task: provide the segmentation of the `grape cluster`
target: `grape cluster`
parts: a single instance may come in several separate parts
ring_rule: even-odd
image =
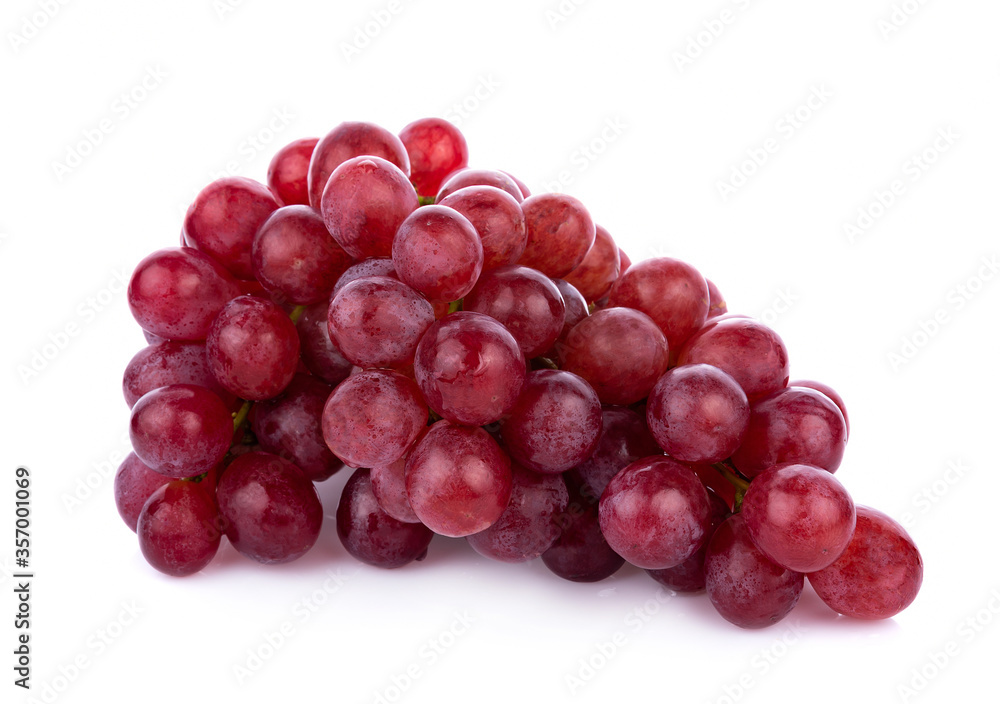
[[[790,380],[787,348],[774,330],[749,317],[729,313],[718,288],[691,265],[668,256],[632,263],[578,199],[560,193],[532,195],[517,178],[498,170],[468,169],[468,150],[461,132],[441,119],[420,119],[396,135],[372,123],[344,122],[321,139],[297,139],[273,156],[265,185],[239,176],[219,179],[200,192],[184,218],[180,246],[158,250],[138,263],[127,290],[130,308],[150,344],[130,360],[123,379],[133,450],[115,476],[115,502],[150,565],[170,575],[190,575],[210,563],[224,536],[241,554],[263,563],[288,562],[304,555],[319,539],[324,510],[314,484],[353,467],[336,511],[336,531],[347,552],[365,563],[393,569],[424,558],[434,534],[465,538],[476,553],[512,564],[537,558],[563,579],[589,583],[613,575],[627,560],[673,591],[705,591],[721,615],[742,628],[773,625],[795,606],[807,577],[822,600],[841,614],[868,619],[891,617],[914,600],[922,579],[922,560],[910,536],[890,517],[854,503],[836,475],[850,430],[842,398],[826,384]]]

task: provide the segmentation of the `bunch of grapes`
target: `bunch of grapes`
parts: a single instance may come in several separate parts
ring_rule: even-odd
[[[549,570],[568,581],[594,582],[612,575],[627,561],[674,591],[705,591],[721,615],[742,628],[773,625],[795,606],[807,577],[821,598],[840,614],[869,619],[891,617],[913,601],[922,580],[922,560],[912,540],[895,520],[855,503],[834,474],[842,460],[849,431],[844,402],[832,388],[814,381],[790,381],[787,348],[774,330],[749,317],[729,313],[718,288],[688,263],[665,257],[632,263],[578,199],[561,193],[531,195],[521,181],[503,171],[468,168],[468,146],[457,128],[440,119],[421,119],[395,134],[370,123],[343,123],[321,139],[297,139],[274,155],[265,184],[237,176],[214,181],[198,195],[184,219],[180,247],[158,250],[139,263],[129,283],[128,302],[149,343],[128,364],[123,380],[133,450],[116,474],[115,502],[150,565],[170,575],[190,575],[208,565],[224,537],[243,555],[266,564],[299,559],[318,541],[324,512],[314,484],[352,467],[336,512],[336,531],[347,552],[365,563],[391,569],[424,558],[434,534],[462,538],[487,558],[514,563],[540,558]]]

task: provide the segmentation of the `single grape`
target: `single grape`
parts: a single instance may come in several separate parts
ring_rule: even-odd
[[[845,423],[845,441],[849,436],[850,425],[845,403],[842,397],[833,388],[822,382],[811,380],[796,380],[788,382],[788,387],[799,387],[812,389],[817,391],[826,396],[837,406],[843,416]]]
[[[360,156],[342,162],[330,176],[317,209],[321,212],[325,224],[333,238],[350,256],[357,260],[373,257],[386,257],[391,255],[393,239],[399,226],[419,205],[417,194],[404,172],[391,163],[376,156]]]
[[[329,304],[325,301],[305,307],[296,324],[300,342],[301,360],[309,372],[333,386],[337,385],[349,375],[354,364],[346,358],[330,337],[328,321]]]
[[[566,511],[556,519],[562,529],[560,535],[549,549],[544,552],[541,557],[544,564],[549,570],[561,578],[571,581],[587,583],[600,581],[612,575],[621,568],[625,560],[609,546],[601,531],[596,498],[581,494],[579,485],[568,481],[568,503]]]
[[[512,458],[527,468],[544,473],[559,473],[567,470],[591,456],[598,444],[602,426],[601,404],[598,396],[584,379],[568,371],[544,369],[530,372],[526,377],[522,391],[508,413],[501,421],[501,435],[505,445]]]
[[[797,387],[789,387],[780,390],[752,404],[749,422],[741,445],[732,456],[733,463],[740,472],[751,478],[778,464],[793,463],[809,464],[834,473],[841,464],[846,445],[846,425],[842,414],[832,401],[818,391]]]
[[[645,569],[663,569],[677,566],[694,554],[708,539],[711,520],[711,504],[706,490],[695,474],[686,466],[668,457],[655,456],[637,460],[620,471],[609,483],[600,498],[599,511],[601,530],[610,546],[630,563]]]
[[[738,513],[729,518],[716,530],[708,544],[704,565],[706,590],[714,607],[725,619],[742,628],[761,628],[775,624],[786,616],[798,601],[804,582],[804,575],[779,566],[768,559],[753,543],[746,528],[743,516]]]
[[[666,336],[669,348],[675,356],[685,343],[706,321],[709,308],[709,293],[704,277],[691,265],[676,259],[663,257],[641,261],[633,265],[617,279],[609,294],[609,305],[633,308],[646,314],[656,323]]]
[[[705,577],[704,564],[708,541],[686,560],[675,567],[657,570],[646,570],[647,574],[658,583],[677,592],[690,593],[705,590]],[[732,513],[725,501],[714,492],[708,491],[711,507],[711,519],[708,535],[712,536],[717,529]]]
[[[290,382],[298,367],[300,349],[298,332],[289,317],[273,302],[254,296],[242,296],[229,301],[213,323],[206,341],[208,361],[213,374],[222,386],[242,399],[261,400],[276,397]]]
[[[354,261],[331,237],[321,217],[307,205],[294,205],[279,208],[261,225],[253,240],[252,259],[254,275],[268,292],[296,305],[304,305],[328,300],[333,287],[344,272]]]
[[[338,292],[329,305],[327,321],[330,336],[345,358],[362,368],[383,367],[400,368],[412,363],[419,341],[435,321],[433,306],[426,298],[403,282],[386,276],[371,276],[354,280]]]
[[[386,513],[396,519],[405,523],[417,523],[421,521],[413,510],[406,492],[405,471],[407,455],[391,463],[375,465],[371,469],[371,478],[372,490],[379,505]],[[422,437],[423,432],[414,443],[415,446]]]
[[[151,469],[140,460],[134,452],[130,452],[117,470],[114,481],[114,494],[116,506],[121,517],[133,532],[136,532],[138,519],[145,502],[159,488],[173,480],[169,477]]]
[[[844,486],[827,471],[804,464],[775,466],[755,477],[744,497],[741,510],[751,539],[761,552],[778,565],[797,572],[810,573],[827,567],[843,552],[855,530],[855,505]]]
[[[922,583],[923,563],[920,553],[912,539],[901,525],[885,514],[866,506],[856,506],[857,521],[854,534],[844,551],[830,566],[807,575],[816,592],[826,604],[839,613],[858,619],[879,619],[890,618],[910,605],[916,597]]]
[[[232,461],[221,476],[217,490],[218,507],[224,521],[226,537],[242,555],[265,564],[289,562],[302,556],[316,543],[322,523],[323,509],[314,485],[298,467],[287,460],[267,452],[248,452]]]
[[[420,523],[408,523],[397,520],[381,509],[373,492],[369,469],[358,469],[349,478],[343,490],[336,514],[337,533],[345,549],[355,558],[368,564],[383,568],[396,568],[424,558],[433,535],[432,531]]]
[[[596,301],[607,295],[620,273],[620,264],[617,246],[606,229],[597,224],[594,243],[580,264],[574,269],[563,277],[566,281],[575,286],[588,301]]]
[[[571,284],[562,279],[552,279],[563,298],[565,305],[565,315],[562,330],[553,346],[541,355],[554,360],[558,358],[563,348],[566,339],[569,333],[577,324],[590,315],[590,311],[587,302],[579,291]]]
[[[407,493],[413,510],[423,524],[436,533],[452,537],[463,537],[486,529],[500,517],[510,500],[512,485],[510,460],[488,433],[481,428],[458,425],[442,419],[435,423],[415,447],[406,461],[405,472]]]
[[[344,272],[333,289],[331,300],[344,287],[349,283],[357,279],[372,276],[385,276],[398,279],[392,261],[391,257],[372,257],[354,264]]]
[[[558,348],[561,367],[582,377],[593,387],[602,402],[608,404],[627,405],[638,402],[645,398],[667,368],[669,359],[667,339],[651,318],[642,312],[627,308],[613,307],[598,311],[584,319],[572,329]]]
[[[429,298],[449,301],[461,299],[475,286],[483,267],[483,247],[479,236],[472,224],[461,214],[453,209],[437,205],[428,205],[415,210],[399,226],[391,245],[392,261],[398,278]]]
[[[469,155],[466,140],[458,128],[446,120],[431,117],[417,120],[409,124],[400,132],[399,137],[405,148],[410,162],[410,177],[420,197],[432,197],[436,195],[446,177],[455,171],[467,167]]]
[[[410,448],[427,422],[428,410],[414,381],[396,372],[385,370],[369,370],[353,375],[340,384],[329,397],[322,412],[322,431],[327,445],[334,454],[351,467],[369,467],[393,462],[403,456]]]
[[[524,214],[518,201],[506,191],[490,186],[481,185],[465,187],[451,193],[437,203],[442,206],[452,208],[468,219],[480,237],[484,254],[483,270],[487,270],[516,263],[526,247],[527,235]]]
[[[318,142],[318,138],[300,138],[282,147],[272,158],[267,171],[267,184],[280,205],[309,205],[308,178],[309,165],[314,149]]]
[[[486,557],[504,562],[513,563],[525,562],[534,559],[550,548],[562,532],[556,519],[565,512],[569,500],[566,485],[561,476],[537,474],[512,462],[512,489],[509,502],[500,517],[485,530],[469,535],[466,539],[476,552]]]
[[[240,279],[252,279],[254,275],[251,259],[251,249],[255,234],[264,221],[280,206],[267,186],[248,178],[233,176],[219,179],[205,187],[198,195],[188,210],[184,222],[183,229],[185,240],[189,245],[205,252]]]
[[[204,342],[168,341],[147,346],[135,354],[126,367],[123,377],[123,393],[128,406],[132,408],[139,398],[151,390],[172,384],[191,384],[206,387],[217,393],[226,405],[236,411],[240,404],[236,397],[221,386],[212,374],[209,367]]]
[[[527,267],[513,265],[500,267],[483,273],[474,288],[464,297],[463,310],[476,312],[491,316],[504,325],[516,339],[525,357],[529,359],[539,355],[552,347],[562,329],[566,312],[565,302],[553,281],[543,274]]]
[[[161,572],[173,576],[187,576],[195,573],[207,566],[217,552],[221,540],[220,517],[214,500],[197,483],[175,480],[156,489],[146,501],[138,518],[136,530],[141,552],[149,564]]]
[[[367,122],[344,122],[332,130],[317,143],[312,153],[307,176],[309,203],[315,210],[320,210],[323,191],[331,175],[337,167],[347,160],[365,155],[378,157],[392,163],[408,178],[410,171],[409,159],[405,147],[398,137],[382,127]]]
[[[237,282],[229,272],[207,255],[194,249],[184,247],[161,249],[144,258],[137,266],[130,280],[127,295],[128,303],[134,318],[143,330],[165,339],[188,340],[204,340],[214,319],[227,302],[240,294]]]
[[[705,363],[720,368],[734,378],[743,389],[751,403],[786,386],[789,378],[789,365],[787,349],[779,336],[771,329],[759,322],[742,316],[723,316],[713,318],[680,349],[677,361],[678,365]]]
[[[428,405],[443,418],[471,426],[487,425],[500,419],[511,407],[521,391],[526,373],[525,360],[514,337],[496,320],[483,314],[461,311],[448,315],[432,324],[418,344],[414,361],[415,378]]]
[[[517,263],[534,268],[553,278],[563,278],[581,264],[594,243],[596,235],[596,227],[589,213],[580,201],[568,195],[555,193],[535,195],[526,199],[522,204],[527,230],[527,243],[524,252]]]
[[[464,188],[475,186],[490,186],[504,191],[513,197],[520,204],[524,198],[519,187],[512,177],[500,171],[484,169],[475,169],[463,168],[446,177],[437,194],[435,202],[439,203],[452,194]]]
[[[724,371],[705,363],[674,368],[666,372],[656,383],[649,395],[647,407],[647,419],[650,430],[659,444],[668,455],[684,462],[712,464],[726,459],[739,447],[746,431],[750,416],[750,405],[744,392],[737,382]]]
[[[151,390],[137,401],[132,410],[129,430],[132,446],[139,459],[152,469],[171,478],[192,477],[207,471],[222,460],[229,448],[233,433],[232,416],[218,395],[204,387],[186,384],[174,384]]]
[[[345,466],[329,449],[324,439],[321,421],[324,406],[333,389],[317,377],[305,374],[296,374],[292,381],[278,397],[256,404],[253,409],[251,426],[261,448],[290,460],[313,482],[324,481]]]

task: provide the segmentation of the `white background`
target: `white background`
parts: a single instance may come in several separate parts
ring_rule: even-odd
[[[46,701],[246,701],[428,702],[669,700],[684,702],[969,701],[992,682],[1000,638],[1000,572],[995,543],[998,306],[997,223],[1000,48],[995,38],[1000,6],[989,1],[848,0],[836,3],[740,0],[671,3],[591,1],[479,3],[437,0],[342,2],[71,2],[6,0],[1,14],[0,281],[3,288],[0,556],[13,565],[13,469],[23,463],[33,476],[33,697]],[[839,477],[858,500],[906,521],[926,560],[923,590],[911,608],[889,622],[862,623],[834,617],[808,588],[790,618],[769,630],[744,632],[719,619],[705,597],[663,597],[643,573],[629,568],[601,584],[579,585],[554,578],[539,562],[518,566],[488,563],[460,541],[434,540],[427,561],[392,572],[361,566],[343,552],[329,517],[316,548],[298,563],[268,568],[245,561],[229,546],[198,576],[172,580],[148,568],[114,508],[111,475],[127,449],[128,411],[120,393],[121,370],[143,343],[119,282],[146,253],[177,242],[183,211],[200,188],[223,170],[263,180],[272,152],[291,139],[321,135],[343,120],[372,120],[394,131],[429,114],[456,120],[470,143],[472,166],[509,169],[536,190],[559,188],[582,199],[634,260],[668,254],[689,261],[720,286],[732,310],[761,316],[779,331],[791,352],[792,376],[818,378],[840,390],[848,405],[853,432]],[[15,594],[5,571],[0,600],[0,700],[30,701],[12,682]],[[320,487],[328,516],[333,514],[344,476]],[[253,675],[240,681],[235,667],[253,665],[252,652],[264,657]]]

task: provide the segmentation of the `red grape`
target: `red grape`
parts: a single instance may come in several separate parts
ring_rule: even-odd
[[[168,340],[144,348],[135,354],[126,367],[123,377],[123,393],[130,409],[142,395],[154,389],[172,384],[191,384],[205,387],[215,391],[227,406],[236,409],[240,405],[234,395],[224,389],[213,376],[209,367],[204,343]]]
[[[140,460],[134,452],[130,452],[118,468],[114,480],[114,494],[116,506],[120,516],[133,532],[136,532],[138,519],[143,506],[152,493],[162,486],[173,480],[169,477],[151,469]]]
[[[542,561],[549,570],[561,578],[571,581],[587,583],[600,581],[612,575],[621,568],[625,560],[609,546],[600,529],[597,503],[593,498],[581,494],[577,485],[569,484],[569,503],[566,511],[559,519],[562,531],[552,546],[541,555]]]
[[[446,177],[453,172],[467,166],[469,156],[467,143],[460,130],[449,122],[439,118],[423,118],[410,123],[400,132],[399,137],[405,148],[410,162],[410,177],[420,197],[434,197],[437,193]]]
[[[593,245],[579,265],[563,277],[566,281],[575,286],[588,301],[595,301],[607,295],[620,274],[620,264],[617,246],[606,229],[598,224],[595,229],[595,239]]]
[[[494,170],[464,168],[453,173],[446,178],[438,191],[435,202],[439,203],[450,195],[464,188],[475,186],[488,186],[500,189],[508,193],[520,204],[524,198],[519,187],[512,177],[502,172]]]
[[[644,416],[629,408],[616,406],[605,406],[602,410],[602,432],[597,446],[590,456],[567,473],[577,483],[586,488],[595,501],[600,497],[607,485],[616,474],[628,465],[641,458],[660,454],[661,450],[649,430]]]
[[[483,247],[479,236],[472,224],[462,215],[453,209],[437,205],[428,205],[415,210],[399,226],[391,245],[392,262],[398,278],[429,298],[450,301],[461,299],[474,287],[483,267]]]
[[[403,144],[397,137],[387,130],[374,124],[363,122],[343,122],[321,139],[314,147],[307,174],[309,203],[315,210],[320,210],[322,195],[330,177],[337,167],[347,160],[364,155],[379,157],[393,164],[408,178],[410,171],[409,159]]]
[[[276,152],[269,165],[267,173],[267,184],[277,200],[282,205],[309,205],[308,176],[309,166],[314,149],[318,142],[318,138],[302,138],[289,143]]]
[[[845,403],[840,395],[832,388],[826,384],[818,381],[810,380],[797,380],[788,382],[788,387],[799,387],[812,389],[817,391],[826,396],[836,405],[841,412],[845,422],[845,439],[849,438],[850,425]]]
[[[596,235],[595,225],[589,213],[579,200],[564,194],[541,194],[526,198],[522,204],[527,230],[527,242],[524,252],[517,263],[534,268],[553,278],[563,278],[581,264],[594,243]]]
[[[484,270],[515,263],[522,256],[527,240],[527,235],[524,214],[517,200],[507,192],[491,186],[466,186],[451,193],[439,201],[439,205],[452,208],[466,217],[476,230],[481,240],[484,253]]]
[[[173,576],[186,576],[200,571],[210,562],[217,552],[221,538],[219,513],[214,501],[197,483],[174,480],[160,487],[149,497],[138,518],[137,531],[141,552],[148,563],[161,572]]]
[[[296,325],[299,335],[301,360],[309,372],[334,386],[338,384],[350,374],[354,364],[345,358],[340,350],[330,337],[328,321],[329,303],[321,302],[306,307],[301,314]]]

